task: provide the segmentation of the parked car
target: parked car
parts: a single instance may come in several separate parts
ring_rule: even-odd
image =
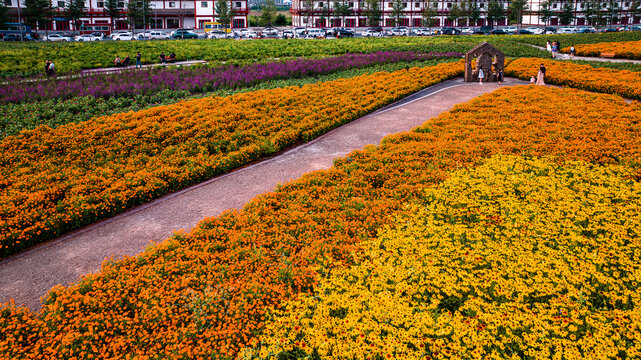
[[[198,35],[194,32],[184,29],[180,30],[177,30],[173,33],[172,38],[175,39],[198,39]]]
[[[591,27],[580,27],[579,29],[578,27],[577,33],[594,33],[595,31],[595,29]]]
[[[533,33],[533,32],[527,29],[519,29],[517,33],[517,34],[522,35],[532,35]]]
[[[557,29],[553,27],[546,27],[543,29],[545,34],[555,34],[557,33]]]
[[[630,26],[628,30],[629,31],[641,31],[641,27],[639,26]]]
[[[206,38],[211,39],[224,39],[229,37],[232,36],[224,31],[217,29],[213,29],[206,34]]]
[[[326,34],[324,30],[316,28],[312,28],[307,30],[306,38],[310,39],[314,39],[325,38],[326,36]]]
[[[345,37],[354,37],[355,33],[354,30],[347,28],[341,27],[337,27],[332,29],[333,36],[337,36],[337,35],[342,38]]]
[[[28,33],[23,34],[15,33],[9,33],[11,34],[6,34],[3,39],[3,41],[11,42],[12,41],[35,41],[35,39]]]
[[[294,31],[292,30],[283,30],[281,34],[281,37],[284,39],[293,39],[294,37]]]
[[[488,34],[494,29],[493,26],[485,25],[487,26],[481,26],[479,29],[480,31],[485,33]]]
[[[459,30],[461,30],[461,34],[468,35],[469,35],[473,34],[474,30],[472,28],[468,27],[464,27]]]
[[[170,38],[173,38],[173,35],[177,32],[181,31],[185,31],[193,33],[195,33],[195,29],[193,28],[179,28],[169,33]]]
[[[43,38],[43,41],[51,41],[49,42],[58,41],[71,41],[71,38],[67,36],[63,36],[63,35],[57,33],[53,33],[48,35]]]
[[[409,29],[406,27],[400,26],[402,27],[394,27],[390,29],[392,35],[397,36],[409,36]]]
[[[154,31],[149,31],[149,39],[154,40],[165,40],[170,39],[170,36],[166,33],[164,31],[152,30]]]
[[[266,28],[260,31],[260,37],[263,38],[279,38],[278,31],[277,29],[271,28]]]
[[[612,32],[616,32],[618,31],[614,28],[604,28],[606,29],[602,29],[601,32],[605,33]]]
[[[438,33],[441,35],[460,35],[461,33],[462,32],[458,29],[451,27],[444,27],[440,29]]]
[[[306,28],[304,27],[294,27],[296,28],[292,29],[295,38],[304,38],[306,34]]]
[[[507,35],[509,34],[502,29],[495,29],[490,32],[491,35]]]
[[[122,32],[118,33],[112,33],[110,37],[112,39],[110,40],[119,41],[129,41],[134,40],[132,33],[128,32]]]
[[[75,37],[75,40],[78,41],[98,41],[102,40],[102,38],[94,35],[92,34],[83,34]]]
[[[383,35],[382,28],[367,28],[362,34],[363,37],[380,37]]]
[[[544,29],[539,28],[535,27],[528,27],[530,28],[526,28],[526,30],[530,31],[532,34],[539,35],[544,33]]]
[[[557,31],[558,34],[572,34],[577,33],[577,29],[572,27],[561,27],[563,28],[559,28]]]
[[[503,27],[502,30],[509,34],[516,34],[518,30],[519,29],[515,26],[505,26],[507,27]]]

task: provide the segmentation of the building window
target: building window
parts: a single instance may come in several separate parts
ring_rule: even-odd
[[[484,9],[484,3],[480,3],[479,7],[482,9],[483,7]]]
[[[624,6],[627,7],[629,7],[629,3],[627,1]]]
[[[85,2],[84,1],[80,1],[80,4],[82,8],[85,8]]]
[[[100,8],[104,8],[104,2],[102,1],[98,1],[97,3],[97,7]]]
[[[557,4],[553,4],[553,9],[556,9],[557,8]]]
[[[407,7],[407,3],[404,3],[402,4],[404,9],[405,8]]]
[[[12,0],[4,0],[5,7],[6,6],[11,6],[12,4]]]
[[[320,8],[324,7],[324,3],[322,2],[320,2],[319,5],[319,7],[322,7]]]
[[[169,2],[169,7],[172,8],[176,7],[176,3],[172,1]]]
[[[447,3],[447,7],[448,9],[452,7],[452,3]]]
[[[242,6],[241,2],[235,2],[235,7],[239,8],[243,7]]]
[[[350,2],[349,5],[350,8],[353,8],[354,7],[354,3],[352,2]]]
[[[208,7],[208,3],[206,1],[202,1],[201,3],[201,7],[203,8],[207,8]]]
[[[420,7],[420,3],[416,3],[415,5],[416,7]]]
[[[117,7],[120,8],[124,8],[125,4],[124,6],[124,1],[118,1]]]
[[[390,7],[392,7],[392,3],[390,3],[392,2],[388,3],[388,7],[392,8]]]
[[[65,8],[65,2],[63,1],[58,1],[58,7],[61,8]]]

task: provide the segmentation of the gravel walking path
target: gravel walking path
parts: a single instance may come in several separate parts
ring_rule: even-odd
[[[58,284],[67,285],[78,280],[81,275],[98,271],[103,260],[110,257],[118,259],[126,255],[137,255],[151,242],[159,242],[171,236],[174,230],[194,228],[201,219],[218,215],[226,210],[242,208],[249,200],[262,193],[273,190],[277,185],[299,177],[307,172],[332,167],[333,159],[370,144],[379,144],[382,138],[386,135],[410,130],[459,103],[463,103],[477,96],[494,91],[501,86],[494,83],[464,83],[462,79],[454,79],[426,89],[387,107],[365,116],[332,131],[311,142],[286,151],[274,157],[166,196],[117,216],[82,229],[0,262],[0,303],[12,300],[35,311],[41,308],[40,299],[49,289]],[[504,86],[526,83],[515,79],[506,79]]]

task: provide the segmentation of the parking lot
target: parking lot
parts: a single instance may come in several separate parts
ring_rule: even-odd
[[[631,26],[597,29],[590,26],[560,26],[536,27],[524,26],[519,28],[515,26],[492,27],[488,26],[478,27],[407,27],[402,26],[389,28],[376,27],[364,28],[319,28],[307,27],[266,28],[218,29],[206,31],[200,29],[186,28],[171,30],[161,30],[115,31],[108,35],[98,32],[83,34],[74,34],[70,32],[51,32],[47,34],[41,33],[37,37],[30,34],[7,34],[2,41],[45,41],[49,42],[98,41],[168,40],[211,39],[224,39],[228,38],[239,40],[266,39],[331,39],[351,37],[379,37],[412,36],[465,35],[528,35],[585,33],[631,31],[640,31],[641,27]]]

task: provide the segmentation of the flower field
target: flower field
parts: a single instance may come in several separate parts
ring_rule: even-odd
[[[5,138],[0,145],[0,257],[4,257],[43,241],[171,192],[237,168],[291,146],[309,140],[380,107],[428,86],[462,74],[461,63],[449,63],[428,67],[382,73],[297,87],[241,93],[228,97],[214,97],[192,100],[132,113],[119,114],[55,128],[42,127]]]
[[[105,263],[100,273],[87,276],[76,285],[52,289],[39,314],[7,304],[0,308],[0,355],[8,358],[47,359],[91,358],[124,359],[216,359],[268,357],[270,353],[281,359],[325,356],[339,358],[395,357],[452,358],[638,358],[640,314],[638,284],[641,274],[638,236],[641,168],[640,107],[615,96],[535,86],[504,88],[458,106],[411,132],[387,137],[379,147],[369,147],[336,161],[332,169],[310,173],[250,202],[243,210],[204,220],[190,234],[179,234],[136,257]]]
[[[641,59],[641,41],[624,41],[620,42],[609,42],[590,44],[581,44],[575,45],[576,55],[580,56],[599,57],[601,53],[615,53],[615,58],[636,59]],[[570,54],[570,47],[563,47],[562,52]]]
[[[74,97],[89,96],[101,98],[152,94],[165,90],[199,93],[211,91],[221,88],[231,88],[246,87],[266,80],[295,78],[326,74],[342,70],[395,62],[408,62],[440,58],[463,57],[462,53],[379,52],[362,54],[348,54],[320,59],[298,59],[240,66],[224,66],[217,68],[200,67],[174,68],[153,68],[145,70],[132,70],[119,73],[90,75],[59,80],[55,79],[39,82],[23,82],[0,85],[0,103],[9,103],[32,102],[53,99],[66,99]]]
[[[509,63],[506,67],[506,75],[516,77],[525,80],[529,80],[532,75],[536,76],[540,65],[544,64],[547,69],[545,79],[546,83],[571,87],[591,91],[614,94],[633,99],[641,99],[641,72],[625,70],[620,70],[608,68],[598,68],[588,65],[581,65],[570,62],[558,61],[536,58],[519,58]]]

